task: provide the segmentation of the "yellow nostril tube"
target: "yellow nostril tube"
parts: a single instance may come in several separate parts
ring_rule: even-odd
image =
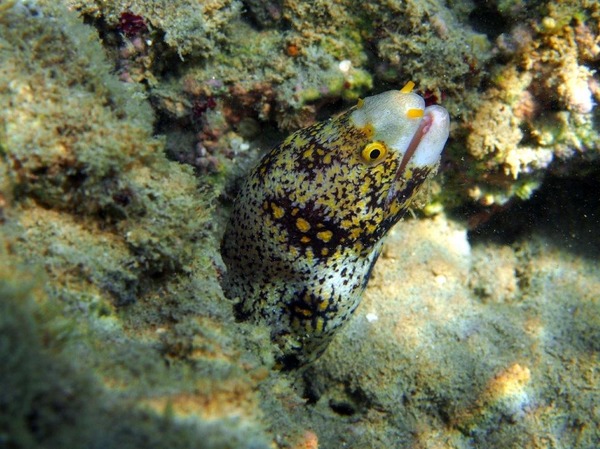
[[[410,110],[409,108],[406,114],[407,118],[412,119],[414,119],[423,117],[424,113],[424,109],[412,108]]]
[[[415,83],[411,81],[408,81],[405,86],[401,89],[400,90],[401,93],[406,94],[412,92],[413,88],[415,87]]]

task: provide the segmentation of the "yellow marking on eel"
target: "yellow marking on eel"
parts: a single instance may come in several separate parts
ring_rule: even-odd
[[[414,87],[415,87],[415,83],[411,81],[409,81],[402,87],[404,88],[400,89],[400,93],[406,94],[411,93]]]
[[[273,212],[273,216],[277,219],[279,219],[283,217],[285,213],[285,210],[277,205],[275,203],[271,202],[271,207]]]
[[[422,109],[412,108],[407,111],[406,116],[410,119],[422,118],[424,114],[424,110]]]
[[[318,238],[324,242],[326,242],[326,243],[330,241],[333,235],[332,231],[326,230],[327,231],[322,231],[318,233],[317,234],[317,238]]]
[[[362,129],[363,132],[368,139],[371,139],[375,133],[375,130],[372,124],[371,123],[367,123]]]
[[[296,227],[302,232],[307,232],[309,231],[311,227],[308,221],[301,217],[298,217],[296,221]]]
[[[319,317],[316,321],[316,325],[315,330],[318,332],[322,332],[324,327],[324,322],[323,318]]]

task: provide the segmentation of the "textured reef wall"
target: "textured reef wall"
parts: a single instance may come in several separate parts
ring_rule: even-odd
[[[600,253],[598,183],[600,144],[600,7],[594,0],[561,2],[396,0],[367,2],[194,0],[164,1],[0,1],[0,447],[388,448],[393,447],[593,448],[600,439],[598,406]],[[403,222],[389,239],[358,312],[320,360],[303,372],[276,372],[267,329],[236,321],[218,283],[222,268],[217,248],[236,183],[263,150],[290,131],[342,110],[364,95],[402,86],[410,78],[429,103],[441,103],[451,112],[453,127],[440,172],[421,202],[420,219]]]

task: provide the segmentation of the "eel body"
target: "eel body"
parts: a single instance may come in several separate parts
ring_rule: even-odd
[[[321,122],[295,132],[268,153],[246,178],[234,203],[231,219],[226,229],[222,244],[222,256],[227,268],[222,284],[226,297],[237,300],[236,317],[265,323],[269,326],[272,340],[280,347],[279,361],[282,367],[291,368],[311,362],[323,352],[334,335],[349,318],[358,305],[374,264],[381,250],[383,237],[404,214],[413,198],[426,179],[437,171],[440,156],[449,134],[449,114],[440,105],[425,107],[424,99],[411,91],[414,84],[410,83],[401,90],[390,91],[360,100],[356,106],[335,118]]]

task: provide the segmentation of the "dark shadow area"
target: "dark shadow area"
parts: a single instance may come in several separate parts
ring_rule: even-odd
[[[269,446],[261,430],[244,424],[238,417],[207,420],[195,419],[180,419],[167,404],[162,412],[143,405],[146,395],[141,395],[136,387],[128,385],[126,392],[104,387],[101,375],[89,361],[73,355],[68,349],[67,339],[80,338],[85,346],[84,335],[71,330],[58,308],[46,304],[38,305],[31,294],[36,283],[26,277],[21,285],[0,282],[0,354],[2,361],[0,368],[0,448],[17,449],[85,448],[92,449],[183,448],[212,449],[265,449]],[[129,358],[133,355],[126,346],[115,350],[115,365],[119,363],[117,357]]]
[[[484,1],[475,1],[476,8],[469,14],[469,23],[475,31],[486,34],[492,41],[500,34],[506,31],[508,25],[504,17],[499,13],[494,4]]]
[[[544,235],[549,242],[585,257],[598,259],[600,252],[600,193],[600,172],[596,171],[583,179],[548,177],[541,188],[527,201],[518,201],[492,212],[480,224],[469,231],[469,239],[472,244],[489,240],[508,245],[535,233]],[[464,211],[460,214],[474,215],[483,211]]]

